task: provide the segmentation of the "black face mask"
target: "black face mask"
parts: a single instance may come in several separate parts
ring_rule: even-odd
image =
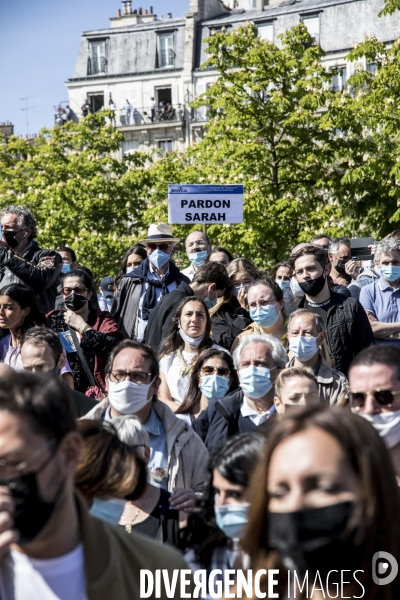
[[[47,502],[42,499],[38,488],[36,475],[44,469],[50,461],[54,458],[55,454],[51,456],[38,471],[25,474],[15,478],[0,482],[1,486],[9,487],[15,505],[14,520],[14,527],[20,532],[20,539],[18,543],[22,545],[28,543],[36,537],[48,522],[52,514],[58,499],[64,487],[64,481],[61,485],[53,502]]]
[[[3,235],[7,243],[7,244],[10,248],[14,248],[18,246],[19,246],[20,242],[18,242],[15,238],[16,234],[20,232],[9,231],[5,230],[4,232],[3,230]]]
[[[322,290],[325,284],[326,278],[323,272],[319,277],[301,283],[299,282],[300,287],[305,294],[311,297],[317,296]]]
[[[344,275],[347,275],[345,268],[345,265],[350,261],[346,261],[338,259],[337,263],[334,267],[338,273],[340,273]]]
[[[319,508],[301,510],[293,512],[280,513],[268,512],[268,545],[278,551],[285,567],[289,570],[295,570],[303,574],[308,570],[315,574],[317,570],[323,578],[329,571],[346,569],[357,570],[360,557],[360,553],[354,545],[354,527],[347,535],[343,536],[354,512],[354,506],[352,502],[344,502]]]
[[[73,311],[77,311],[81,309],[88,301],[89,300],[82,295],[73,292],[67,296],[64,301],[65,306],[71,310]]]

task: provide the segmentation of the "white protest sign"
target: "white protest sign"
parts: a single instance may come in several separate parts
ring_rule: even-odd
[[[168,187],[168,222],[171,224],[194,224],[198,223],[211,224],[237,224],[243,222],[243,207],[244,185],[190,185],[170,184]]]

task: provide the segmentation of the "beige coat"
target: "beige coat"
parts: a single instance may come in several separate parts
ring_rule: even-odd
[[[318,383],[319,393],[322,400],[331,405],[343,402],[345,397],[347,394],[349,387],[348,381],[344,374],[330,367],[323,357],[321,357],[321,363],[316,378]],[[289,367],[294,366],[294,358],[286,365]]]
[[[153,409],[164,425],[167,439],[169,470],[168,489],[171,493],[174,487],[190,488],[197,492],[201,492],[208,475],[209,454],[205,446],[200,438],[185,421],[178,419],[167,405],[159,400],[154,400]],[[106,397],[83,418],[96,419],[103,419],[106,410],[109,405],[109,401]]]

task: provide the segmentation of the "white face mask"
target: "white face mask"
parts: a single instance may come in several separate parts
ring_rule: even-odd
[[[205,336],[205,332],[200,336],[195,338],[188,336],[179,326],[179,333],[183,341],[187,343],[191,348],[195,348],[199,347]]]
[[[359,414],[364,418],[370,422],[382,438],[387,448],[390,449],[396,446],[400,441],[400,410],[384,413],[380,413],[372,415]]]
[[[109,380],[108,385],[108,398],[112,407],[118,412],[123,415],[134,414],[141,410],[147,403],[151,401],[151,396],[148,400],[148,395],[149,389],[154,382],[155,378],[148,384],[137,384],[130,381],[114,382]]]

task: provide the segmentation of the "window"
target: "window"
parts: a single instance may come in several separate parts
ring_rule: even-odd
[[[174,65],[175,54],[174,49],[174,36],[172,32],[167,34],[162,34],[158,35],[157,44],[157,68],[173,67]]]
[[[93,113],[95,113],[101,110],[104,106],[104,94],[102,93],[91,93],[93,94],[88,94],[88,98],[92,114]]]
[[[139,141],[137,140],[129,140],[127,141],[123,141],[121,145],[122,147],[122,154],[125,155],[125,154],[129,154],[139,149]]]
[[[258,27],[258,33],[260,37],[260,38],[272,43],[274,39],[273,23],[268,23],[270,24],[260,24]]]
[[[346,66],[342,66],[344,67],[340,67],[337,74],[333,76],[332,81],[332,90],[336,92],[341,91],[346,88],[347,76],[347,70]]]
[[[373,74],[375,74],[375,73],[377,69],[377,63],[369,63],[366,65],[366,69],[368,73],[369,72]]]
[[[164,154],[166,152],[172,152],[172,140],[170,139],[166,140],[159,140],[158,143],[158,148],[162,150],[162,154]]]
[[[313,15],[311,16],[306,16],[302,17],[301,21],[306,27],[311,37],[314,44],[319,44],[320,36],[320,19],[319,15]]]
[[[88,70],[88,75],[105,74],[107,65],[106,50],[107,40],[99,40],[97,41],[91,41],[89,47]]]

